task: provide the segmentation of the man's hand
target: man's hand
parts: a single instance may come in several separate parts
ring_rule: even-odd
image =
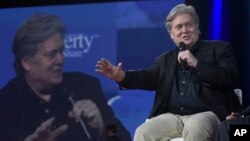
[[[98,72],[111,79],[116,81],[120,82],[124,79],[125,75],[125,73],[126,72],[122,71],[122,63],[118,63],[117,67],[112,64],[106,59],[103,58],[97,62],[96,67],[96,72]]]
[[[58,128],[54,130],[52,130],[52,124],[54,120],[53,116],[52,118],[50,118],[42,123],[35,131],[35,132],[27,137],[26,137],[24,141],[52,141],[56,140],[56,138],[66,131],[68,127],[67,125],[63,125]]]
[[[197,59],[189,50],[184,50],[186,51],[180,51],[177,58],[179,63],[184,62],[189,66],[193,68],[195,68],[197,65],[198,60]]]
[[[104,125],[102,117],[100,112],[98,108],[95,103],[94,103],[90,100],[79,100],[81,101],[77,101],[74,105],[72,111],[69,112],[69,116],[76,119],[76,121],[79,121],[81,117],[84,118],[87,122],[86,124],[91,127],[97,131],[99,135],[103,134]]]
[[[225,118],[227,119],[225,120],[230,120],[235,119],[239,117],[239,114],[234,112],[233,112]]]

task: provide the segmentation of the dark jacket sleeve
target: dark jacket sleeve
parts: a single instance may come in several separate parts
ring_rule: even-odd
[[[196,69],[198,73],[198,81],[203,84],[203,83],[209,85],[207,86],[212,86],[224,88],[234,88],[238,85],[239,81],[239,76],[236,58],[235,57],[233,48],[230,43],[219,41],[215,42],[213,42],[204,47],[203,49],[202,57],[197,60],[199,60]]]
[[[197,74],[197,84],[199,84],[199,93],[200,97],[203,101],[209,105],[210,109],[214,112],[219,116],[221,120],[224,120],[226,116],[232,112],[238,112],[241,110],[241,106],[234,91],[234,89],[239,87],[239,76],[236,57],[235,57],[233,48],[231,44],[227,42],[221,41],[202,41],[200,46],[201,46],[197,52],[198,63],[196,68]]]
[[[130,70],[125,71],[126,75],[124,79],[121,83],[118,83],[120,87],[120,89],[134,89],[149,90],[153,91],[156,90],[157,87],[159,82],[161,69],[165,67],[162,67],[163,63],[163,55],[160,56],[155,59],[155,60],[154,64],[150,67],[146,69]]]

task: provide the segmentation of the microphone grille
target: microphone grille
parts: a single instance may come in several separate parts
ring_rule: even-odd
[[[183,51],[186,50],[186,46],[184,42],[180,42],[179,45],[179,51]]]

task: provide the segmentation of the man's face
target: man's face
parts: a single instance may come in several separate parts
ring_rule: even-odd
[[[197,25],[195,25],[194,21],[191,15],[186,13],[182,13],[184,14],[177,15],[173,21],[171,23],[171,28],[170,35],[175,44],[176,44],[178,47],[180,42],[184,42],[187,47],[189,47],[191,46],[198,40],[200,31],[199,30]]]
[[[59,34],[55,34],[41,44],[39,50],[34,57],[29,60],[26,66],[27,75],[29,79],[35,83],[37,83],[42,86],[48,86],[55,85],[61,83],[62,79],[62,72],[64,60],[63,52],[64,46],[63,37]]]

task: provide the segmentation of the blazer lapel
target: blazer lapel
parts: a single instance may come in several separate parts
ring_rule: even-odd
[[[172,83],[174,78],[174,75],[176,68],[177,63],[178,65],[177,60],[177,53],[176,51],[172,51],[174,52],[170,53],[168,57],[166,57],[166,63],[165,61],[166,65],[165,63],[166,66],[164,72],[165,70],[165,76],[166,74],[165,79],[167,81],[163,82],[166,83],[163,85],[167,85],[168,88],[169,86],[169,91],[171,90],[170,88],[172,87]]]

